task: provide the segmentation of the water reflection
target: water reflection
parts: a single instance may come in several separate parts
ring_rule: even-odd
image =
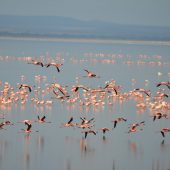
[[[44,137],[39,135],[37,139],[37,147],[40,152],[42,152],[44,149],[45,142]]]
[[[165,165],[165,162],[161,160],[157,159],[158,160],[153,160],[152,163],[152,170],[170,170],[170,165]]]
[[[35,136],[32,134],[24,134],[23,137],[24,141],[23,156],[23,169],[28,170],[32,169],[31,168],[32,161],[33,163],[34,161],[34,157],[35,153],[33,153],[32,152],[33,142],[35,138],[36,140],[35,139],[36,144],[35,142],[36,150],[37,154],[40,155],[41,155],[41,153],[44,150],[44,137],[39,135]],[[37,151],[41,152],[39,153]]]
[[[102,143],[104,144],[108,144],[109,140],[110,142],[109,138],[104,135],[102,137]]]
[[[115,161],[113,160],[112,170],[116,170],[115,167]]]
[[[130,153],[132,153],[135,159],[141,159],[143,155],[143,150],[142,146],[138,143],[138,144],[134,141],[128,140],[128,145],[129,147],[128,148]]]
[[[30,139],[30,134],[25,134],[24,137],[24,142],[23,157],[23,165],[25,170],[29,170],[30,168],[30,155],[29,151],[30,153],[29,149]]]
[[[134,154],[135,158],[136,157],[138,152],[137,151],[137,146],[136,142],[128,140],[129,151]]]
[[[163,142],[160,143],[160,149],[162,152],[167,151],[168,148],[170,148],[170,142],[166,142],[165,139],[161,141]]]
[[[6,154],[8,147],[8,142],[6,140],[2,140],[1,138],[0,143],[0,162],[3,161],[4,158]]]
[[[64,170],[71,170],[71,161],[69,160],[65,160],[64,165]]]
[[[86,156],[93,155],[94,157],[95,152],[95,148],[94,148],[91,146],[90,145],[87,140],[87,139],[82,138],[82,140],[81,138],[79,144],[80,142],[80,147],[81,155],[84,157],[88,157]]]
[[[28,133],[29,134],[25,134],[24,137],[24,142],[25,146],[29,146],[28,145],[30,142],[30,134]]]
[[[146,47],[132,46],[128,52],[131,54],[113,53],[113,46],[105,46],[105,52],[102,51],[103,45],[99,46],[95,45],[95,51],[89,52],[94,44],[90,44],[90,48],[86,48],[88,44],[83,44],[85,55],[78,55],[73,58],[70,54],[64,55],[58,54],[55,59],[47,53],[46,56],[36,57],[45,63],[53,61],[63,63],[63,56],[67,62],[59,74],[55,69],[50,69],[33,66],[26,63],[33,57],[3,57],[4,63],[0,62],[4,73],[0,82],[0,111],[8,111],[12,112],[6,116],[13,121],[19,118],[30,119],[35,119],[36,115],[44,113],[49,114],[49,112],[53,113],[53,121],[48,127],[39,125],[39,130],[45,132],[49,136],[27,134],[22,136],[24,146],[22,147],[14,141],[16,135],[15,132],[19,125],[15,124],[14,128],[4,132],[7,139],[0,138],[0,169],[14,169],[23,165],[22,169],[30,170],[37,166],[37,160],[42,160],[37,169],[45,169],[44,165],[54,170],[53,164],[56,164],[56,154],[57,156],[57,164],[60,164],[60,159],[65,170],[70,170],[76,166],[80,167],[84,164],[88,164],[92,163],[96,164],[95,169],[103,169],[101,165],[106,162],[105,169],[130,169],[135,170],[138,163],[139,170],[148,169],[161,170],[165,170],[169,161],[169,155],[168,151],[170,146],[168,134],[164,140],[157,143],[154,141],[157,136],[154,132],[150,132],[147,128],[154,127],[169,126],[168,120],[160,120],[153,122],[147,114],[153,115],[157,112],[167,113],[169,116],[169,98],[155,92],[162,92],[156,86],[155,80],[164,81],[168,81],[170,77],[162,76],[157,77],[157,72],[163,73],[168,71],[170,63],[163,63],[163,57],[159,63],[154,56],[142,55],[138,56],[131,53],[131,49],[139,51],[145,52]],[[143,129],[142,140],[147,146],[142,146],[142,143],[134,138],[138,135],[127,138],[123,135],[121,128],[116,128],[112,139],[112,134],[104,136],[98,133],[94,138],[94,136],[84,139],[80,133],[77,133],[77,126],[75,131],[62,131],[61,128],[54,128],[54,122],[60,124],[66,115],[73,114],[75,122],[79,121],[80,113],[95,117],[95,128],[111,124],[110,120],[116,117],[114,113],[126,114],[127,120],[127,124],[142,119],[146,120],[146,129]],[[70,98],[64,99],[56,98],[51,89],[51,84],[56,82],[67,86]],[[8,152],[9,143],[11,148],[17,147],[17,151],[22,154],[22,161],[15,162],[15,168],[8,164],[8,157],[17,156],[12,152]],[[91,68],[95,72],[100,73],[101,79],[81,79],[79,74],[83,74],[83,68]],[[16,88],[17,78],[21,74],[23,75],[19,77],[19,83],[27,83],[33,87],[33,91],[30,93],[26,90]],[[90,91],[81,91],[76,94],[71,92],[72,85],[81,85],[89,86]],[[105,81],[115,79],[113,86],[109,83],[110,88],[101,92],[94,93],[95,90],[105,86]],[[134,91],[135,88],[142,88],[146,89],[150,89],[152,93],[151,97],[147,96],[140,92]],[[71,43],[71,50],[75,49],[79,51],[80,44],[76,44],[76,48]],[[151,140],[152,145],[148,148],[152,151],[147,155],[146,149]],[[70,159],[65,159],[68,149],[72,155]],[[4,86],[3,82],[7,81],[6,78],[13,84]],[[111,88],[120,87],[118,94]],[[116,46],[120,49],[127,50],[125,46]],[[169,96],[169,89],[165,89],[162,94],[166,92]],[[62,50],[66,48],[65,45],[57,44],[62,47]],[[155,53],[152,46],[151,54]],[[37,48],[42,54],[42,48]],[[53,45],[47,43],[48,48]],[[4,116],[0,113],[0,120]],[[30,47],[26,44],[25,50]],[[33,56],[35,50],[31,49]],[[116,135],[119,135],[118,142]],[[18,67],[19,65],[20,69],[13,69]],[[116,157],[116,162],[112,159]],[[12,67],[9,70],[10,63]],[[58,142],[56,145],[55,138]],[[22,62],[15,62],[13,60]],[[166,157],[163,161],[161,160]],[[169,57],[169,47],[168,52]]]
[[[107,142],[106,141],[106,138],[103,134],[102,140],[103,138],[103,143]]]
[[[25,170],[29,170],[30,168],[30,156],[29,152],[26,151],[24,154],[24,168]]]

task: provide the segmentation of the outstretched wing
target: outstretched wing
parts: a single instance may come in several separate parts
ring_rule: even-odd
[[[41,119],[41,121],[44,121],[46,117],[47,116],[43,116]]]
[[[117,123],[116,119],[114,122],[114,129],[116,127]]]
[[[56,66],[57,71],[60,72],[60,70],[58,66]]]
[[[88,132],[85,132],[85,139],[87,136]]]
[[[161,133],[164,138],[165,136],[165,134],[162,130]]]
[[[68,122],[69,125],[73,120],[73,117],[72,116]]]

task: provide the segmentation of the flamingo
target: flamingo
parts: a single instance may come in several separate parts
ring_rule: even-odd
[[[21,129],[22,131],[18,133],[22,133],[23,132],[28,134],[32,132],[34,132],[31,130],[32,126],[32,122],[34,121],[29,120],[25,119],[27,120],[20,121],[19,123],[23,123],[28,127],[25,129]],[[36,132],[37,132],[39,131],[34,131]]]
[[[163,137],[165,137],[165,133],[166,133],[170,132],[170,128],[162,128],[160,131]]]
[[[46,117],[44,114],[44,116],[40,118],[39,114],[37,117],[39,119],[34,122],[43,123],[50,123],[52,122],[47,122],[45,121]]]
[[[96,131],[92,130],[89,130],[81,132],[85,134],[85,139],[87,136],[87,135],[91,133],[92,134],[96,135],[98,133]]]
[[[87,120],[84,116],[83,118],[81,117],[79,118],[82,120],[81,124],[87,124],[92,123],[90,122],[94,120],[94,117],[89,120]]]
[[[151,92],[141,88],[137,88],[133,91],[137,91],[145,93],[146,95],[150,97],[150,95],[149,92]]]
[[[24,88],[28,88],[29,92],[33,91],[32,90],[32,87],[27,84],[20,84],[19,89]]]
[[[56,83],[53,83],[51,84],[53,89],[56,88],[66,97],[70,97],[67,93],[65,89],[64,90],[64,86],[63,88],[60,84]],[[53,92],[55,95],[58,95],[55,91],[54,89]]]
[[[59,73],[60,71],[60,69],[59,68],[64,64],[60,63],[62,64],[58,63],[52,62],[50,63],[49,63],[45,65],[47,68],[51,66],[57,67],[56,68]]]
[[[122,121],[126,122],[128,120],[122,117],[118,117],[120,118],[116,118],[118,119],[111,121],[114,122],[114,128],[116,128],[118,122],[122,122]]]
[[[111,92],[111,90],[115,90],[114,91],[116,95],[118,94],[118,90],[116,89],[119,87],[115,87],[117,86],[110,84],[112,83],[108,83],[108,85],[107,83],[103,89],[107,89],[107,92]]]
[[[28,62],[28,64],[40,65],[42,67],[45,65],[41,62],[36,60],[33,60],[32,58],[31,62]]]
[[[53,91],[54,95],[55,93],[55,98],[58,99],[62,100],[63,101],[67,98],[69,98],[69,96],[66,96],[62,95],[64,96],[59,95],[59,93],[54,90]]]
[[[94,126],[95,125],[88,124],[76,124],[78,128],[86,129],[84,128],[92,129],[90,128]]]
[[[170,82],[161,82],[157,84],[156,87],[158,87],[162,85],[164,85],[168,87],[170,90]]]
[[[64,123],[62,127],[73,127],[75,125],[71,122],[73,121],[73,117],[71,117],[68,122]]]
[[[0,129],[5,129],[3,127],[6,125],[15,125],[9,121],[5,121],[1,123],[0,124]]]
[[[77,92],[80,88],[86,91],[90,90],[88,88],[81,85],[79,85],[72,88],[73,93],[74,92]]]
[[[87,76],[83,76],[85,77],[94,78],[94,77],[99,78],[99,76],[98,76],[94,73],[86,69],[83,70],[86,72],[87,72]]]
[[[32,124],[27,122],[26,120],[25,124],[27,127],[27,129],[20,129],[22,130],[26,133],[31,133],[32,132],[31,127],[32,129]]]
[[[140,125],[145,125],[145,121],[140,121],[142,122],[136,123],[131,124],[129,128],[130,128],[128,132],[129,133],[133,133],[138,131],[137,127],[142,126]],[[142,130],[144,129],[139,129]]]
[[[126,133],[134,133],[138,131],[137,127],[135,126],[131,128],[130,128],[128,132]],[[142,130],[141,128],[140,130]]]
[[[105,127],[103,128],[98,129],[101,131],[102,131],[103,135],[108,131],[110,131],[110,129]]]
[[[159,112],[157,113],[153,116],[153,121],[157,120],[155,119],[160,119],[164,117],[167,118],[167,114],[163,114]]]

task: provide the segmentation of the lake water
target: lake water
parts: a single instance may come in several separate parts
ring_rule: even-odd
[[[160,132],[161,128],[170,128],[170,119],[162,119],[153,121],[152,114],[156,112],[162,112],[170,116],[169,97],[160,98],[160,102],[166,103],[167,108],[161,107],[156,107],[159,103],[152,108],[151,104],[154,104],[151,98],[157,97],[158,91],[163,92],[170,96],[170,90],[165,86],[155,87],[161,81],[169,81],[170,77],[170,44],[147,43],[143,42],[138,43],[122,42],[116,42],[68,41],[50,41],[30,40],[0,39],[0,77],[1,85],[0,87],[2,99],[5,81],[9,83],[15,93],[19,91],[16,83],[23,83],[31,85],[34,89],[31,93],[27,93],[27,101],[23,104],[21,100],[7,104],[0,104],[1,123],[5,120],[9,120],[15,125],[7,126],[0,130],[0,170],[22,169],[23,170],[45,170],[49,169],[66,170],[104,170],[152,170],[166,170],[170,169],[170,134],[166,134],[164,139]],[[73,102],[68,99],[64,101],[55,98],[55,94],[51,91],[44,90],[53,83],[58,83],[66,87],[70,95],[72,86],[76,84],[85,86],[94,89],[105,86],[107,82],[113,80],[120,89],[120,93],[116,96],[114,93],[109,103],[108,95],[101,99],[103,103],[98,102],[86,106],[81,104],[80,100]],[[89,134],[85,139],[83,129],[75,127],[67,127],[61,128],[61,124],[68,121],[73,116],[73,122],[80,123],[81,121],[80,117],[85,117],[88,119],[94,118],[95,120],[93,129],[98,131],[97,135]],[[32,123],[32,130],[37,132],[33,132],[29,134],[21,133],[21,129],[25,129],[25,125],[17,122],[25,119],[36,120],[38,115],[42,116],[46,116],[47,121],[51,121],[51,123]],[[31,64],[28,64],[30,58],[42,61],[46,63],[50,61],[64,63],[59,72],[52,66],[47,68]],[[141,98],[131,97],[127,97],[122,96],[132,91],[136,88],[142,88],[151,92],[151,97],[148,97],[144,94],[140,92]],[[130,123],[145,121],[145,125],[136,133],[127,133]],[[84,69],[90,70],[100,76],[100,78],[87,78]],[[37,96],[40,101],[49,101],[53,104],[34,103],[33,99],[36,95],[34,90],[39,90]],[[114,124],[112,121],[119,117],[125,117],[128,121],[118,123],[115,129]],[[102,132],[97,130],[104,127],[112,129],[103,136]],[[85,100],[84,93],[81,88],[79,94],[83,100]],[[137,104],[144,104],[144,106],[138,106]]]

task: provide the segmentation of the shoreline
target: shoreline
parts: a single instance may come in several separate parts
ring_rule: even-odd
[[[129,44],[146,45],[170,45],[170,41],[151,40],[131,40],[109,39],[100,39],[82,38],[57,38],[39,37],[16,37],[0,36],[0,40],[10,40],[27,41],[39,41],[56,42],[71,42],[90,43],[95,43],[112,44]]]

